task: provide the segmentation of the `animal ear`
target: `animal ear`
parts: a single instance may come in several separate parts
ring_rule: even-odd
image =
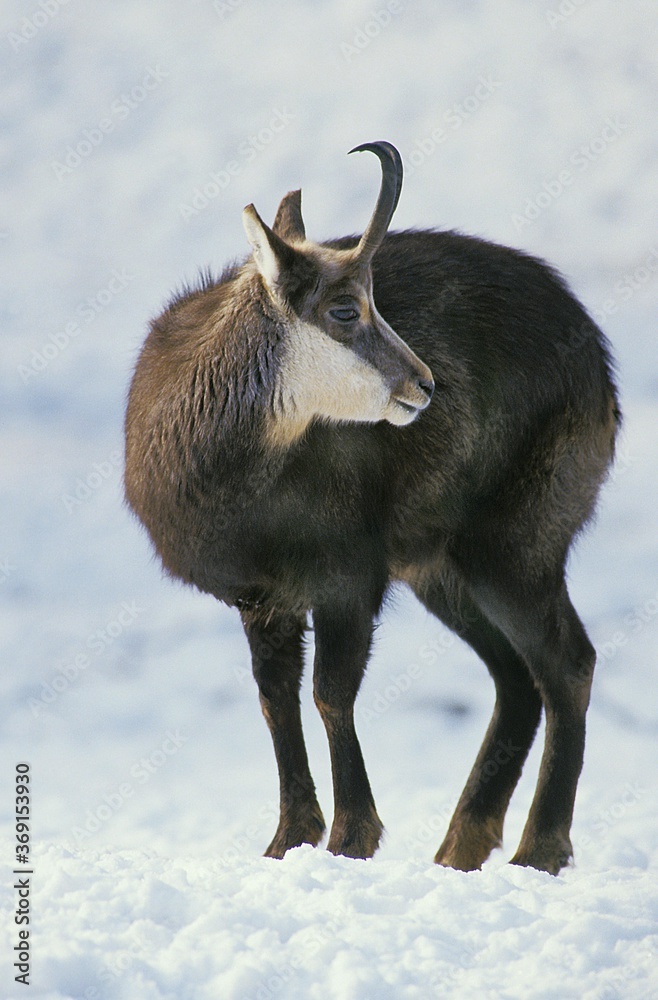
[[[254,251],[254,260],[267,289],[272,297],[280,305],[285,303],[294,310],[299,309],[306,293],[316,285],[318,280],[317,269],[302,251],[292,247],[265,224],[252,204],[247,206],[242,214],[242,219],[247,237]]]
[[[314,270],[303,254],[293,248],[263,222],[253,205],[248,205],[243,212],[243,222],[247,237],[252,248],[255,263],[267,288],[276,299],[288,301],[294,308],[300,294],[313,283]]]
[[[281,259],[282,249],[286,244],[269,229],[260,217],[253,204],[249,204],[243,211],[242,219],[246,234],[253,251],[254,259],[260,273],[268,287],[274,290],[280,282],[283,264]]]
[[[268,288],[274,292],[281,291],[286,282],[285,277],[287,272],[293,269],[298,255],[285,241],[265,224],[252,204],[246,207],[243,212],[243,222],[248,240],[253,250],[254,259],[260,273]]]
[[[292,242],[306,240],[306,233],[301,211],[301,189],[287,193],[281,201],[277,211],[272,230],[283,239]]]

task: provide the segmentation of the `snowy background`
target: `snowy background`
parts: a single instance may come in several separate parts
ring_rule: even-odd
[[[2,645],[0,997],[234,1000],[424,1000],[429,997],[579,1000],[654,1000],[658,995],[658,698],[654,669],[658,650],[658,352],[654,322],[658,269],[658,12],[654,0],[443,0],[189,1],[84,3],[80,0],[6,0],[0,10],[2,95],[0,255],[2,279],[0,584]],[[600,654],[573,832],[577,864],[557,878],[508,866],[530,804],[542,741],[539,737],[509,811],[504,846],[479,873],[463,874],[430,864],[486,729],[494,692],[483,665],[400,590],[385,616],[356,711],[361,741],[387,838],[375,860],[360,863],[303,847],[279,863],[260,858],[276,826],[277,774],[237,614],[162,578],[143,533],[121,504],[122,420],[127,384],[148,320],[183,279],[247,253],[240,211],[251,200],[270,222],[282,193],[302,185],[307,230],[317,240],[360,230],[369,217],[379,182],[375,159],[344,155],[357,142],[392,140],[403,154],[407,176],[394,224],[451,226],[538,253],[557,265],[608,333],[618,360],[625,425],[616,471],[604,492],[597,524],[580,543],[570,565],[572,596]],[[14,766],[29,760],[33,779],[32,987],[14,984]],[[303,709],[311,763],[326,817],[331,817],[329,751],[306,684]]]

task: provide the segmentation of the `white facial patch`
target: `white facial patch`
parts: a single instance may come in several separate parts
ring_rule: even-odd
[[[288,444],[301,435],[315,416],[333,421],[374,422],[390,418],[391,402],[390,388],[380,373],[346,346],[333,339],[316,326],[297,320],[288,327],[285,356],[278,374],[278,384],[275,396],[275,414],[270,433],[271,443]],[[399,421],[406,424],[416,414]],[[406,416],[400,407],[400,417]]]

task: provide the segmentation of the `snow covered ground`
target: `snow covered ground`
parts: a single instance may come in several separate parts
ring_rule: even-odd
[[[4,291],[2,298],[0,565],[2,696],[0,994],[2,998],[189,1000],[380,1000],[450,998],[653,1000],[658,996],[657,686],[658,616],[658,356],[654,324],[658,266],[657,132],[658,12],[652,0],[623,5],[612,0],[470,1],[357,0],[273,5],[260,0],[85,4],[71,0],[8,0],[0,10],[2,92],[0,250]],[[237,614],[165,580],[121,498],[122,417],[128,378],[149,318],[182,280],[246,252],[240,209],[251,200],[270,221],[282,193],[301,184],[309,236],[320,239],[360,229],[369,215],[378,184],[373,159],[344,156],[355,143],[382,138],[396,142],[408,168],[395,225],[446,225],[528,249],[554,261],[609,334],[617,356],[626,422],[616,472],[605,491],[597,524],[579,545],[571,564],[571,592],[600,654],[573,831],[577,865],[557,878],[505,865],[523,828],[537,773],[540,737],[510,808],[504,848],[477,874],[442,870],[430,864],[487,725],[494,692],[481,663],[400,590],[386,613],[358,704],[358,727],[387,841],[374,861],[352,861],[302,847],[280,863],[259,858],[275,828],[277,774]],[[14,775],[21,760],[31,766],[30,989],[15,981],[16,925]],[[303,710],[312,765],[325,815],[332,811],[328,752],[307,684]]]

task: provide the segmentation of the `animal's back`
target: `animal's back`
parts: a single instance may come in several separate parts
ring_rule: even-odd
[[[412,231],[389,234],[373,260],[374,297],[381,314],[432,369],[436,387],[432,403],[416,422],[398,432],[404,444],[396,450],[393,429],[383,424],[371,429],[388,439],[391,454],[402,453],[400,486],[395,502],[403,523],[395,547],[411,549],[414,536],[419,558],[427,558],[432,528],[450,537],[451,545],[491,546],[494,541],[524,550],[534,544],[535,557],[558,560],[565,555],[572,538],[591,515],[601,482],[611,461],[619,414],[606,339],[552,267],[524,253],[452,232]]]

